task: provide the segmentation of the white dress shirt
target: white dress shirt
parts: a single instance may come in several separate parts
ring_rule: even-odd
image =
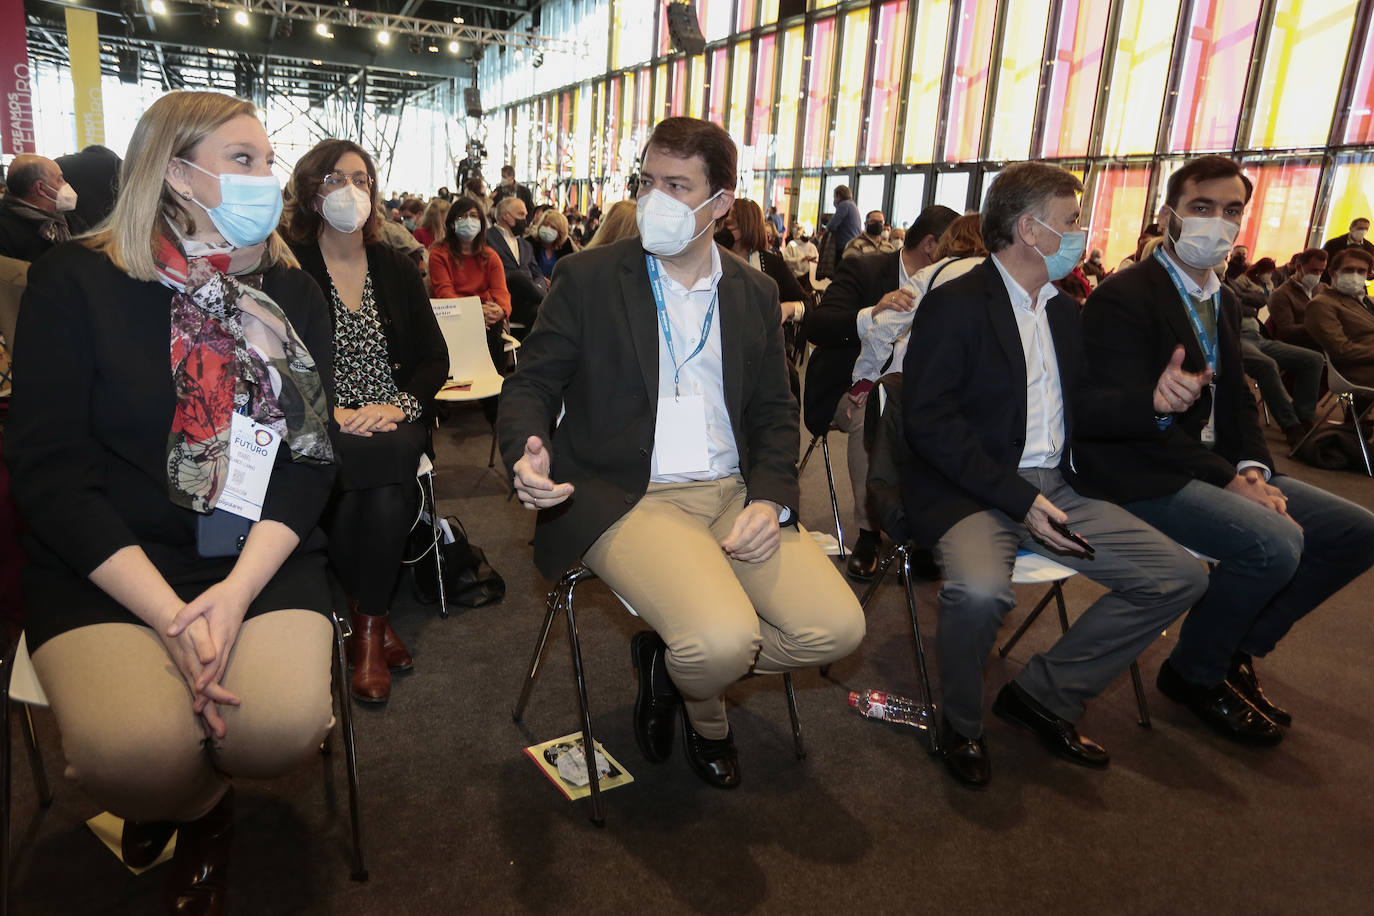
[[[739,456],[723,390],[723,366],[720,307],[717,303],[705,347],[695,356],[683,363],[700,342],[706,315],[716,297],[722,271],[718,246],[711,245],[711,272],[688,289],[670,277],[659,263],[661,289],[673,339],[673,352],[680,367],[677,386],[681,396],[700,395],[704,398],[709,469],[702,472],[664,475],[659,473],[658,447],[656,443],[651,465],[651,482],[659,483],[716,480],[739,473]],[[655,308],[655,326],[658,330],[659,368],[658,398],[671,397],[674,392],[675,366],[659,321],[651,291],[649,307]]]
[[[519,239],[503,224],[498,223],[497,226],[513,257],[518,265],[520,261]]]
[[[916,304],[911,311],[905,312],[895,309],[888,309],[873,316],[871,308],[861,311],[858,326],[862,343],[861,352],[852,374],[852,383],[864,379],[876,380],[890,357],[889,372],[901,371],[916,310],[930,289],[940,286],[968,272],[983,261],[983,257],[946,257],[908,276],[902,264],[902,287],[912,292]],[[932,279],[938,280],[932,287]]]
[[[1047,314],[1046,303],[1059,292],[1049,281],[1039,289],[1034,298],[1015,281],[994,254],[990,258],[1001,275],[1008,293],[1021,340],[1026,369],[1027,426],[1023,451],[1019,464],[1020,468],[1053,468],[1059,465],[1065,443],[1064,402],[1056,352]]]

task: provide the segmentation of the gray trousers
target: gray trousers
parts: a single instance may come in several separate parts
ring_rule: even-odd
[[[1069,721],[1077,721],[1088,701],[1102,692],[1162,631],[1205,593],[1208,580],[1204,566],[1177,544],[1115,504],[1080,497],[1055,469],[1024,469],[1019,473],[1069,517],[1068,526],[1097,550],[1092,559],[1058,553],[1032,538],[1023,522],[995,509],[976,513],[955,524],[937,541],[935,556],[942,569],[937,638],[944,709],[952,727],[967,738],[982,735],[983,671],[1004,617],[1016,604],[1010,576],[1018,548],[1030,549],[1078,571],[1111,590],[1088,607],[1049,651],[1033,656],[1015,681],[1049,710]]]

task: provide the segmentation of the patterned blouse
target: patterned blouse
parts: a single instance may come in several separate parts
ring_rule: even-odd
[[[423,410],[419,400],[410,393],[399,390],[391,373],[388,358],[388,347],[376,307],[372,281],[370,273],[365,278],[361,307],[355,311],[348,309],[341,300],[336,287],[331,282],[331,297],[334,314],[334,367],[336,404],[341,407],[355,409],[365,404],[390,404],[402,408],[407,421],[414,422],[420,420]]]

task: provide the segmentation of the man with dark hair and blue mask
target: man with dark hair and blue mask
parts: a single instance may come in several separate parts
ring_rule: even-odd
[[[741,773],[721,694],[745,673],[776,674],[827,663],[851,653],[864,634],[864,617],[850,588],[810,537],[797,529],[798,409],[788,383],[776,283],[715,245],[711,230],[733,203],[737,157],[736,145],[719,125],[679,116],[659,122],[649,140],[640,171],[636,237],[589,250],[562,262],[501,396],[498,435],[521,504],[537,511],[533,559],[552,580],[581,560],[653,628],[634,635],[630,653],[640,681],[633,722],[637,744],[648,760],[661,763],[671,752],[679,708],[685,756],[695,773],[715,788],[733,788]]]
[[[1075,484],[1085,493],[1112,500],[1182,544],[1217,560],[1206,596],[1188,613],[1175,648],[1158,673],[1157,687],[1226,738],[1245,744],[1276,745],[1292,717],[1263,693],[1253,660],[1268,655],[1297,621],[1374,564],[1374,513],[1276,471],[1259,425],[1255,400],[1244,375],[1238,302],[1217,280],[1213,267],[1225,261],[1237,237],[1252,187],[1236,161],[1212,154],[1189,161],[1171,175],[1159,217],[1165,240],[1152,257],[1107,279],[1089,298],[1082,317],[1091,384],[1125,390],[1133,414],[1120,417],[1123,427],[1146,421],[1145,390],[1161,366],[1178,364],[1209,376],[1209,384],[1192,406],[1155,412],[1156,431],[1148,435],[1108,434],[1080,441],[1075,450]]]
[[[1052,285],[1071,270],[1083,253],[1087,234],[1079,227],[1081,182],[1061,168],[1027,161],[1009,166],[992,182],[982,211],[981,232],[990,258],[928,294],[917,311],[904,364],[903,422],[912,457],[901,470],[903,501],[917,547],[932,547],[942,571],[937,635],[943,699],[942,752],[948,771],[965,786],[984,787],[991,773],[982,723],[983,669],[1002,621],[1015,602],[1010,576],[1019,549],[1029,549],[1074,569],[1108,588],[1049,651],[1034,655],[1020,674],[1001,689],[992,708],[1002,719],[1034,732],[1053,752],[1077,764],[1101,768],[1110,761],[1106,750],[1078,734],[1075,722],[1092,700],[1206,589],[1201,565],[1173,542],[1115,505],[1082,497],[1064,479],[1075,437],[1104,434],[1148,435],[1155,431],[1153,412],[1186,408],[1198,395],[1206,379],[1168,365],[1150,390],[1138,393],[1086,387],[1077,304]],[[1134,424],[1123,419],[1137,398],[1146,415]]]

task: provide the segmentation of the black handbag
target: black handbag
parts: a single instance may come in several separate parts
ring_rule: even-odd
[[[432,551],[437,548],[442,558],[445,597],[448,602],[467,607],[479,607],[502,600],[506,590],[504,579],[491,567],[482,548],[471,542],[462,523],[454,515],[441,519],[438,544],[436,544],[427,518],[423,518],[410,535],[407,564],[411,567],[414,594],[421,603],[432,604],[439,602],[439,591]]]

